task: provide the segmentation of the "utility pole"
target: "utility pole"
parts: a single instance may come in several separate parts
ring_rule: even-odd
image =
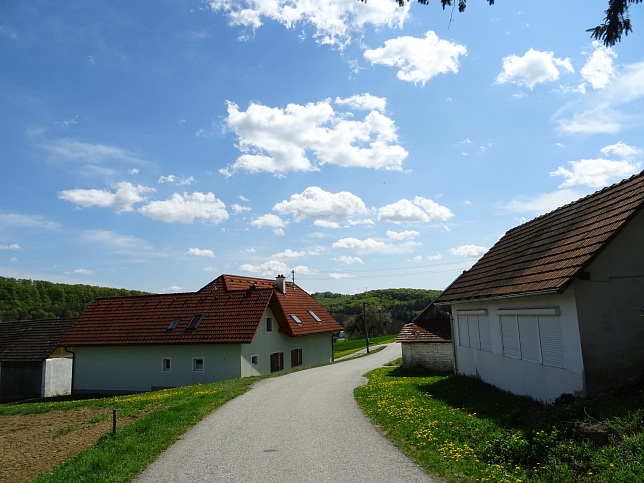
[[[363,319],[365,327],[365,331],[366,349],[367,355],[370,351],[369,346],[369,334],[367,321],[366,316],[366,302],[363,302]]]

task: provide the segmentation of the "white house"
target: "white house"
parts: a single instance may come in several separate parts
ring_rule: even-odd
[[[585,395],[598,392],[644,373],[644,321],[640,310],[644,303],[644,172],[509,230],[470,270],[456,279],[433,303],[443,306],[450,305],[452,313],[456,372],[476,377],[505,390],[549,403],[562,394]]]
[[[219,381],[332,362],[332,333],[342,328],[309,294],[280,276],[273,280],[227,275],[222,275],[199,291],[191,293],[97,299],[81,316],[61,343],[74,352],[73,394],[107,393],[129,393]]]

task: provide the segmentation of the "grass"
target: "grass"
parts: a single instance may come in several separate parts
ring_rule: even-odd
[[[40,475],[35,481],[39,483],[50,482],[129,482],[149,465],[159,454],[173,443],[179,436],[213,410],[248,390],[259,377],[250,377],[215,383],[178,388],[132,395],[92,399],[60,398],[56,400],[42,400],[5,404],[0,404],[0,415],[41,413],[79,408],[116,408],[118,417],[137,417],[135,421],[118,429],[116,434],[107,433],[102,436],[95,446],[78,454],[50,472]],[[73,431],[70,426],[62,431]]]
[[[387,367],[369,373],[370,383],[355,390],[356,398],[363,409],[394,443],[428,472],[454,482],[504,481],[511,482],[644,482],[644,411],[641,407],[644,400],[644,389],[640,387],[620,390],[608,395],[579,399],[565,399],[554,405],[545,405],[500,391],[477,380],[448,374],[406,374],[401,368]]]
[[[333,346],[334,356],[334,360],[354,353],[366,348],[366,343],[365,339],[355,339],[357,340],[335,342]],[[370,338],[370,346],[375,345],[389,343],[395,341],[398,335],[388,335],[384,336]]]

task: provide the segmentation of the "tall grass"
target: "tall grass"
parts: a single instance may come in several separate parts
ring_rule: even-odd
[[[370,372],[370,384],[356,389],[356,398],[363,409],[396,445],[429,472],[455,482],[495,481],[516,482],[644,482],[644,412],[641,407],[644,400],[644,390],[637,388],[626,389],[609,395],[566,401],[553,405],[545,405],[503,392],[476,380],[451,374],[407,375],[399,368],[383,368]]]

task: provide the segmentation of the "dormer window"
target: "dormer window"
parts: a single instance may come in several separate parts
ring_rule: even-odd
[[[204,315],[203,313],[196,313],[198,314],[194,314],[187,327],[185,328],[188,330],[193,330],[197,328],[201,321]]]
[[[312,310],[308,310],[309,314],[318,322],[322,322],[322,321]]]
[[[177,329],[176,328],[180,322],[181,318],[180,317],[176,317],[172,319],[167,329],[167,330],[171,331],[175,329]]]

